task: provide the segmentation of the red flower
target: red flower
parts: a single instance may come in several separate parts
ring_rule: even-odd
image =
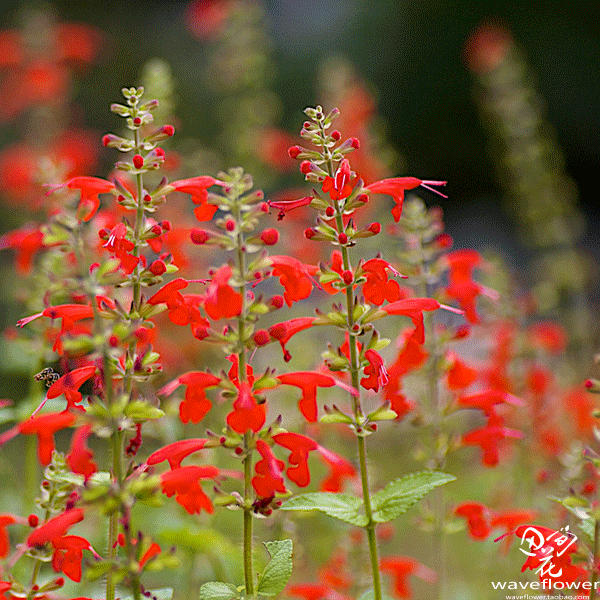
[[[270,327],[268,331],[271,338],[278,341],[281,345],[284,355],[284,360],[288,363],[291,358],[291,354],[286,348],[286,344],[293,335],[312,326],[315,319],[314,317],[298,317],[285,322],[279,323]]]
[[[316,266],[305,264],[292,257],[284,256],[270,256],[268,259],[273,267],[272,275],[279,277],[280,284],[285,287],[284,298],[288,306],[291,306],[293,302],[307,298],[311,293],[313,286],[313,277],[318,270]]]
[[[55,539],[60,538],[76,523],[82,521],[84,517],[83,509],[75,508],[64,512],[51,519],[31,532],[27,539],[28,547],[41,546]]]
[[[318,409],[316,399],[316,391],[317,387],[331,387],[335,385],[354,395],[358,395],[358,391],[342,382],[328,375],[322,373],[310,371],[301,372],[285,373],[276,377],[283,384],[298,387],[302,390],[302,395],[298,405],[300,411],[309,422],[316,422]]]
[[[8,555],[10,548],[9,538],[7,533],[5,527],[20,522],[20,519],[10,514],[0,514],[0,559],[4,558]]]
[[[321,482],[320,487],[321,491],[335,492],[336,493],[343,489],[343,483],[345,479],[351,479],[355,478],[357,473],[355,467],[345,459],[333,452],[319,445],[318,444],[317,449],[320,457],[330,470],[325,479]]]
[[[349,196],[352,192],[356,178],[351,179],[352,173],[348,159],[343,159],[340,164],[333,178],[329,176],[326,177],[322,185],[322,191],[329,194],[332,200],[340,200]]]
[[[16,251],[16,263],[17,271],[22,274],[30,272],[35,254],[45,246],[43,242],[43,233],[38,229],[30,227],[24,227],[24,228],[12,231],[5,234],[0,237],[0,250],[11,248]]]
[[[401,275],[386,261],[379,258],[375,258],[366,261],[362,266],[362,270],[366,273],[367,280],[363,286],[363,293],[367,302],[380,306],[385,302],[394,302],[400,299],[401,295],[401,289],[398,283],[394,280],[389,280],[387,271],[390,270],[396,275]]]
[[[458,399],[458,405],[464,408],[475,408],[483,411],[487,417],[495,416],[495,405],[503,403],[508,403],[517,406],[524,406],[523,401],[509,393],[498,390],[491,389],[467,396],[463,396]]]
[[[466,518],[469,534],[473,539],[480,540],[486,539],[489,535],[491,531],[491,520],[493,513],[489,508],[482,504],[474,502],[466,502],[457,506],[454,512],[455,515]]]
[[[408,582],[408,576],[413,575],[429,583],[434,583],[437,579],[436,573],[431,569],[420,563],[413,558],[400,556],[391,556],[380,559],[380,567],[381,571],[388,573],[393,577],[393,586],[392,590],[398,599],[412,598],[412,591]]]
[[[557,354],[561,352],[565,349],[567,342],[567,336],[564,328],[557,324],[550,321],[541,321],[534,324],[529,328],[528,335],[532,345],[536,347],[540,347],[553,354]]]
[[[364,369],[364,373],[367,377],[362,378],[360,384],[366,389],[371,389],[377,392],[388,383],[389,379],[387,371],[382,357],[373,349],[366,350],[364,355],[369,364]]]
[[[200,513],[203,508],[207,513],[211,514],[215,511],[212,503],[200,486],[199,480],[203,478],[216,478],[220,471],[214,466],[201,466],[191,465],[173,469],[162,474],[161,479],[162,490],[169,498],[176,494],[176,500],[189,514]]]
[[[77,176],[61,184],[50,184],[47,186],[52,188],[46,195],[50,194],[57,190],[66,187],[72,190],[80,190],[81,196],[77,212],[80,219],[84,221],[89,221],[97,211],[100,203],[99,198],[99,194],[109,193],[115,190],[115,185],[111,182],[98,178],[86,176]]]
[[[268,444],[264,441],[259,439],[256,444],[257,450],[263,459],[258,461],[255,466],[256,475],[252,480],[252,484],[258,497],[263,498],[271,498],[277,493],[283,494],[287,493],[282,475],[285,464],[281,461],[275,458]]]
[[[72,426],[75,421],[75,416],[68,412],[62,412],[60,413],[50,413],[28,419],[18,425],[19,433],[27,435],[32,434],[36,434],[38,438],[38,456],[41,464],[46,467],[51,461],[52,453],[54,450],[54,434],[60,430]]]
[[[215,320],[234,317],[240,315],[242,308],[242,298],[241,294],[233,289],[228,283],[233,271],[230,266],[224,265],[215,272],[209,285],[204,301],[204,307],[209,317]]]
[[[47,392],[47,398],[52,399],[64,394],[67,401],[67,409],[73,407],[82,400],[82,394],[78,391],[82,384],[94,376],[97,368],[93,365],[88,365],[74,370],[64,375],[51,385]]]
[[[237,399],[233,403],[234,410],[227,415],[227,424],[235,431],[239,433],[244,433],[249,430],[256,432],[260,430],[264,424],[266,419],[266,409],[265,404],[258,404],[255,397],[252,394],[251,386],[247,382],[243,382],[237,385],[239,392]]]
[[[287,432],[274,435],[273,439],[275,443],[291,451],[288,461],[290,465],[286,472],[287,477],[296,484],[301,487],[306,487],[310,482],[310,474],[308,466],[308,460],[309,452],[316,450],[318,446],[315,441],[305,436],[295,433]]]
[[[192,203],[199,205],[194,211],[197,220],[202,222],[211,220],[218,207],[217,205],[209,204],[207,188],[219,182],[210,176],[199,176],[197,177],[170,182],[165,190],[166,191],[170,188],[177,191],[192,195]]]
[[[498,463],[499,459],[499,451],[501,442],[507,438],[523,438],[523,432],[498,426],[489,426],[472,431],[463,436],[462,444],[467,445],[479,445],[483,451],[482,461],[484,465],[492,467]]]
[[[175,324],[180,325],[188,325],[190,317],[190,310],[180,290],[186,288],[189,284],[188,280],[181,278],[176,278],[163,286],[152,296],[146,302],[151,305],[164,304],[167,306],[169,319]]]
[[[85,538],[78,536],[71,535],[56,538],[52,540],[52,544],[55,549],[52,559],[52,566],[55,572],[62,572],[73,581],[77,582],[81,582],[82,568],[83,549],[92,550],[90,543]]]
[[[473,269],[481,263],[481,256],[475,250],[459,250],[445,255],[449,265],[449,272],[448,276],[449,280],[446,294],[451,298],[455,298],[465,313],[465,318],[471,323],[476,324],[481,321],[475,307],[476,298],[483,292],[484,288],[480,285],[473,281]]]
[[[140,258],[128,253],[134,249],[134,243],[125,238],[128,232],[127,226],[122,222],[115,225],[111,231],[106,242],[103,246],[109,251],[114,254],[115,257],[120,260],[120,267],[125,274],[131,274],[140,261]]]
[[[368,185],[365,189],[372,193],[379,194],[387,194],[393,197],[395,204],[392,213],[394,220],[398,222],[401,215],[403,204],[405,191],[421,186],[445,198],[448,197],[429,186],[436,185],[446,185],[445,181],[433,181],[421,180],[414,177],[403,177],[401,178],[391,178],[378,181]]]
[[[209,440],[202,438],[192,439],[180,440],[167,445],[157,450],[150,455],[146,461],[148,465],[154,465],[167,460],[171,469],[178,469],[181,465],[181,461],[189,455],[199,450],[203,449],[205,444]]]
[[[84,425],[76,430],[73,435],[69,453],[65,459],[72,472],[83,475],[86,480],[97,471],[97,465],[93,461],[93,452],[87,447],[86,443],[88,438],[91,433],[91,425]]]
[[[535,511],[523,510],[515,510],[502,513],[498,513],[493,516],[491,520],[491,528],[503,528],[507,535],[511,533],[521,524],[532,520],[536,518],[537,514]],[[513,537],[509,535],[505,537],[503,552],[507,552]]]
[[[223,29],[234,4],[229,0],[194,0],[187,5],[185,12],[185,19],[186,25],[193,35],[202,40],[207,40],[219,34]]]
[[[476,379],[478,374],[477,370],[469,366],[457,356],[453,355],[448,357],[453,361],[447,373],[447,385],[450,390],[461,390],[471,385]]]
[[[162,387],[158,392],[159,395],[169,395],[180,385],[186,385],[185,399],[180,404],[179,408],[180,418],[183,423],[187,423],[190,421],[194,423],[199,423],[209,411],[212,405],[206,396],[205,389],[217,386],[221,380],[216,376],[209,373],[199,372],[188,372],[172,382]]]

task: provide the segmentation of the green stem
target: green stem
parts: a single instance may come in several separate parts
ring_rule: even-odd
[[[244,500],[243,523],[243,547],[244,567],[245,589],[247,596],[254,596],[253,549],[253,518],[251,504],[251,498],[252,458],[251,450],[248,448],[251,436],[247,431],[244,437],[244,443],[246,455],[243,461],[244,473]]]

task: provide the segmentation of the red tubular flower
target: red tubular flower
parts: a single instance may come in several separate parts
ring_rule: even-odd
[[[302,396],[298,404],[299,409],[308,422],[316,422],[318,409],[316,399],[316,391],[317,387],[331,387],[335,385],[354,395],[358,395],[358,391],[344,383],[328,375],[322,373],[310,371],[301,372],[285,373],[276,377],[283,384],[298,387],[302,390]]]
[[[151,559],[161,553],[161,547],[157,543],[153,542],[140,559],[139,564],[142,569],[146,563]]]
[[[182,325],[188,325],[190,318],[190,311],[187,305],[184,297],[179,291],[185,288],[189,285],[188,281],[182,278],[177,278],[164,285],[152,296],[146,302],[151,305],[164,304],[167,306],[169,319],[175,324]]]
[[[553,354],[558,354],[565,349],[567,342],[567,336],[564,328],[556,323],[549,321],[542,321],[532,325],[528,331],[528,336],[532,344],[537,347],[540,347]]]
[[[340,595],[325,584],[317,584],[314,583],[310,584],[298,584],[289,586],[285,589],[288,596],[296,596],[304,599],[305,600],[321,600],[332,599],[339,600]]]
[[[310,474],[308,466],[308,457],[310,452],[318,448],[317,442],[305,436],[295,433],[287,432],[274,435],[273,439],[275,443],[291,451],[288,461],[290,465],[286,472],[287,477],[296,484],[301,487],[306,487],[310,482]]]
[[[232,273],[231,267],[227,265],[222,265],[214,274],[208,288],[204,301],[204,307],[209,317],[215,320],[234,317],[239,315],[242,309],[242,298],[241,294],[233,289],[228,283]]]
[[[464,389],[472,384],[476,379],[478,375],[477,370],[469,366],[457,356],[451,355],[452,364],[448,370],[446,379],[448,388],[455,391]]]
[[[80,190],[81,196],[78,208],[78,217],[84,221],[89,221],[97,211],[99,207],[99,194],[109,193],[115,190],[115,185],[111,182],[98,178],[86,176],[73,177],[73,178],[62,184],[52,184],[48,186],[52,188],[46,195],[50,194],[59,189],[66,187],[72,190]]]
[[[180,384],[186,386],[185,399],[180,403],[179,412],[182,423],[199,423],[209,411],[212,406],[211,402],[206,396],[205,389],[217,386],[221,379],[209,373],[199,372],[188,372],[180,377],[170,384],[168,384],[159,390],[158,395],[168,395],[174,391]]]
[[[134,249],[134,243],[126,238],[127,230],[127,226],[121,222],[114,226],[110,233],[106,242],[103,247],[113,254],[116,258],[120,260],[120,267],[125,274],[131,274],[140,261],[140,258],[132,255],[130,251]]]
[[[523,401],[509,393],[498,390],[491,389],[485,391],[467,396],[461,396],[458,400],[458,405],[464,408],[475,408],[483,411],[485,415],[489,417],[495,414],[494,406],[505,402],[517,406],[524,406]]]
[[[28,547],[41,546],[55,539],[62,537],[74,524],[83,520],[84,516],[83,510],[79,508],[75,508],[64,512],[49,520],[45,523],[31,532],[27,539]]]
[[[47,398],[52,399],[64,394],[67,401],[67,409],[73,407],[82,400],[82,394],[78,391],[82,384],[94,376],[97,368],[93,365],[88,365],[74,370],[64,375],[51,385],[47,392]]]
[[[519,439],[525,437],[521,431],[498,426],[488,426],[472,431],[463,436],[462,441],[463,445],[479,445],[483,451],[482,463],[486,466],[493,467],[499,462],[499,451],[501,442],[507,438],[515,438]]]
[[[477,314],[475,305],[477,297],[481,294],[484,288],[480,285],[473,281],[473,269],[481,263],[481,256],[475,250],[459,250],[447,254],[446,259],[449,265],[449,284],[445,291],[449,298],[456,299],[461,307],[465,312],[465,318],[471,323],[476,324],[480,322],[479,314]]]
[[[54,449],[54,434],[60,430],[72,426],[75,421],[75,416],[68,412],[63,412],[59,413],[49,413],[29,419],[19,424],[18,429],[20,433],[25,435],[36,434],[38,438],[38,455],[40,462],[43,466],[47,466],[51,461],[52,453]]]
[[[43,242],[43,234],[40,230],[29,227],[25,227],[20,229],[6,233],[0,237],[0,250],[10,248],[16,250],[16,265],[17,271],[21,274],[28,273],[31,269],[35,254],[45,246]]]
[[[352,192],[356,178],[351,179],[351,171],[348,159],[343,159],[340,164],[333,178],[329,176],[326,177],[322,185],[322,191],[329,194],[332,200],[340,200],[348,197]]]
[[[0,514],[0,559],[4,558],[8,555],[10,548],[9,538],[5,528],[10,525],[20,522],[18,518],[13,515],[9,514]]]
[[[167,445],[157,450],[150,455],[146,461],[148,465],[154,465],[167,460],[171,469],[176,469],[181,467],[181,461],[189,455],[199,450],[203,449],[208,440],[204,438],[191,439],[180,440]]]
[[[256,432],[260,430],[264,424],[266,419],[266,409],[265,404],[258,404],[252,392],[249,382],[236,383],[239,390],[238,396],[233,405],[234,410],[228,414],[226,421],[229,426],[235,431],[239,433],[244,433],[249,430]]]
[[[371,389],[377,392],[388,383],[389,379],[387,371],[382,357],[374,349],[369,349],[365,351],[365,357],[369,363],[364,369],[364,373],[367,377],[361,379],[360,384],[366,389]]]
[[[88,437],[91,433],[91,425],[85,425],[78,428],[74,433],[71,441],[71,445],[69,453],[66,458],[66,461],[73,473],[84,475],[86,480],[97,471],[97,465],[92,459],[94,455],[92,451],[86,445]]]
[[[401,289],[398,283],[394,280],[389,280],[387,271],[392,270],[395,274],[400,275],[387,261],[379,258],[375,258],[366,261],[362,266],[363,271],[366,273],[367,279],[363,286],[363,294],[367,302],[380,306],[385,302],[395,302],[401,298]]]
[[[448,197],[429,186],[434,186],[445,185],[446,181],[433,181],[421,180],[414,177],[402,177],[400,178],[391,178],[378,181],[368,185],[365,189],[372,193],[379,194],[386,194],[392,196],[395,202],[395,205],[392,210],[392,214],[395,221],[398,222],[401,215],[403,204],[405,191],[421,186],[445,198]]]
[[[40,313],[21,319],[17,322],[17,326],[21,328],[32,321],[43,316],[53,319],[63,318],[61,332],[62,333],[70,331],[73,327],[75,322],[84,319],[93,317],[94,313],[91,305],[75,304],[66,304],[64,305],[50,306]]]
[[[210,176],[201,176],[172,182],[167,185],[177,191],[192,195],[192,203],[199,205],[193,212],[199,222],[210,221],[218,208],[218,206],[208,203],[208,195],[207,188],[218,182]]]
[[[312,326],[315,319],[314,317],[298,317],[285,322],[279,323],[270,327],[268,331],[271,338],[278,341],[281,345],[284,355],[284,359],[287,363],[291,358],[291,354],[286,348],[286,344],[293,335]]]
[[[12,584],[11,582],[1,581],[0,582],[0,600],[7,600],[6,595],[5,597],[4,592],[10,591]]]
[[[318,444],[317,450],[322,461],[331,469],[325,479],[321,482],[320,487],[321,491],[335,492],[336,493],[343,489],[343,483],[345,479],[352,479],[356,477],[357,473],[355,467],[345,459],[333,452],[319,445]]]
[[[492,530],[491,521],[493,513],[489,508],[482,504],[474,502],[467,502],[459,505],[455,508],[454,514],[460,517],[464,517],[467,521],[469,534],[473,539],[480,540],[486,539]]]
[[[393,579],[393,584],[392,591],[397,598],[404,599],[412,597],[412,590],[408,582],[408,576],[413,575],[429,583],[435,583],[437,576],[433,570],[420,563],[413,558],[400,556],[391,556],[380,559],[380,570],[391,575]]]
[[[282,220],[285,215],[285,213],[293,209],[309,205],[313,198],[312,196],[307,196],[302,198],[294,200],[268,201],[268,206],[276,208],[279,210],[278,216],[278,220]]]
[[[202,466],[190,465],[170,470],[161,475],[161,482],[162,490],[169,498],[176,494],[176,500],[189,514],[200,513],[203,508],[207,513],[211,514],[215,511],[212,503],[200,486],[199,480],[203,478],[214,478],[218,476],[219,470],[213,466]]]
[[[419,344],[423,344],[425,340],[423,317],[423,311],[430,311],[442,308],[453,310],[452,308],[441,304],[437,301],[431,298],[406,298],[391,303],[381,308],[389,315],[400,315],[409,317],[415,326],[414,335],[416,340]]]
[[[318,270],[317,266],[305,264],[291,257],[285,256],[271,256],[268,258],[273,268],[272,274],[278,277],[281,284],[285,287],[284,298],[289,307],[294,302],[307,298],[311,293],[313,286],[313,277]]]
[[[492,528],[503,528],[505,532],[503,547],[502,551],[507,554],[512,539],[512,535],[506,535],[511,533],[516,529],[518,525],[531,521],[537,517],[537,513],[535,511],[523,510],[514,510],[502,513],[498,513],[493,516],[490,523]]]
[[[55,572],[62,572],[73,581],[77,582],[81,582],[82,568],[83,549],[92,550],[90,543],[85,538],[78,536],[71,535],[53,539],[52,544],[55,549],[52,559],[52,566]]]
[[[256,475],[252,480],[252,484],[258,497],[263,498],[269,498],[274,497],[277,492],[283,494],[287,493],[282,475],[285,464],[281,461],[275,458],[268,444],[264,441],[259,439],[256,444],[257,450],[263,459],[258,461],[255,466]]]

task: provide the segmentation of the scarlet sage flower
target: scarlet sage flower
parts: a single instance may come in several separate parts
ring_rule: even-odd
[[[268,206],[276,208],[279,210],[278,216],[278,220],[282,220],[286,213],[293,209],[298,208],[309,205],[314,198],[311,196],[306,196],[299,199],[274,201],[270,200],[268,202]]]
[[[312,326],[315,320],[315,317],[298,317],[285,322],[279,323],[270,327],[268,331],[269,335],[280,343],[284,354],[284,360],[288,363],[292,356],[285,346],[293,335]]]
[[[336,385],[355,396],[358,396],[358,391],[354,388],[328,375],[322,373],[310,371],[287,373],[276,376],[280,383],[297,387],[302,390],[302,395],[298,403],[299,410],[309,422],[316,422],[318,410],[316,399],[316,391],[318,387],[331,387]]]
[[[208,193],[207,188],[219,182],[212,177],[208,176],[199,176],[197,177],[170,182],[165,189],[165,192],[174,190],[192,195],[192,202],[198,206],[194,209],[194,213],[198,221],[202,222],[211,220],[219,206],[208,203]]]
[[[285,473],[289,479],[301,487],[306,487],[310,482],[310,474],[308,466],[308,457],[310,452],[316,450],[318,445],[315,441],[303,435],[291,432],[287,432],[274,435],[273,440],[275,443],[291,451],[288,461],[290,465]]]
[[[461,390],[471,385],[476,379],[478,375],[477,370],[469,366],[461,359],[453,354],[448,357],[452,362],[450,367],[447,372],[446,382],[449,389],[454,391]]]
[[[182,460],[191,454],[199,450],[203,449],[208,440],[204,438],[190,439],[180,440],[167,445],[157,450],[150,455],[146,461],[148,465],[154,465],[164,461],[168,461],[170,468],[173,469],[180,468]]]
[[[322,191],[329,194],[332,200],[340,200],[348,197],[352,193],[357,177],[351,178],[351,171],[348,159],[343,159],[334,176],[334,177],[326,176],[322,186]]]
[[[345,459],[333,452],[319,445],[317,445],[317,452],[324,463],[328,466],[329,470],[327,475],[320,484],[320,490],[335,493],[340,492],[343,488],[344,481],[347,479],[354,479],[357,474],[355,467]]]
[[[69,528],[75,524],[83,520],[84,516],[83,510],[79,508],[74,508],[58,515],[49,520],[34,530],[27,538],[27,546],[32,547],[41,546],[65,535]]]
[[[284,298],[288,306],[297,301],[307,298],[313,290],[313,277],[318,270],[317,266],[305,264],[291,257],[285,256],[270,256],[268,259],[273,268],[272,274],[277,277],[285,289]]]
[[[22,274],[30,272],[35,255],[38,251],[45,247],[43,240],[43,233],[38,229],[30,227],[24,227],[24,228],[12,231],[0,236],[0,250],[10,248],[15,250],[16,254],[16,267],[18,272]]]
[[[227,415],[226,422],[235,431],[242,434],[249,430],[256,432],[260,430],[264,424],[266,419],[266,409],[265,404],[258,404],[255,397],[252,394],[252,390],[247,381],[236,384],[239,390],[237,399],[233,403],[233,411]]]
[[[535,511],[525,510],[513,510],[501,513],[496,513],[492,518],[490,524],[492,528],[503,528],[505,532],[504,540],[502,549],[503,553],[507,553],[512,539],[512,535],[505,535],[511,533],[516,530],[517,526],[527,522],[530,522],[537,517],[537,513]]]
[[[363,285],[363,294],[367,302],[380,306],[385,302],[395,302],[401,298],[401,289],[398,283],[394,280],[389,280],[387,271],[390,270],[396,275],[400,275],[386,260],[375,258],[366,261],[362,266],[362,270],[366,273],[367,280]]]
[[[498,404],[506,403],[517,406],[523,406],[525,402],[513,395],[499,390],[492,389],[467,396],[462,396],[457,400],[458,405],[464,408],[475,408],[483,411],[486,416],[491,416],[495,414],[494,406]]]
[[[83,475],[86,480],[97,471],[97,464],[92,460],[94,455],[87,445],[87,440],[91,432],[91,425],[85,425],[78,428],[74,433],[71,441],[71,445],[69,453],[66,458],[67,463],[72,472]]]
[[[486,539],[489,535],[491,531],[491,521],[493,513],[490,509],[481,503],[473,502],[466,502],[457,506],[454,511],[455,516],[466,518],[469,534],[473,539],[480,540]]]
[[[448,284],[445,291],[448,297],[455,299],[465,312],[465,318],[471,323],[476,324],[480,322],[480,318],[476,311],[475,303],[477,298],[484,290],[483,286],[477,283],[473,279],[473,269],[477,266],[481,264],[481,256],[475,250],[459,250],[447,254],[446,259],[449,265]]]
[[[528,331],[528,336],[532,345],[539,347],[553,354],[557,354],[561,352],[565,349],[567,342],[567,336],[564,328],[557,324],[549,321],[542,321],[532,325]]]
[[[10,548],[9,538],[6,530],[6,526],[21,522],[19,518],[13,515],[9,514],[0,514],[0,559],[4,558],[8,555]]]
[[[59,413],[50,413],[28,419],[17,426],[20,433],[26,435],[33,434],[37,435],[38,441],[38,455],[40,462],[43,466],[47,466],[51,461],[52,453],[54,449],[54,434],[60,430],[72,426],[75,421],[75,416],[68,412],[63,412]]]
[[[409,576],[413,575],[429,583],[435,583],[437,576],[433,570],[420,563],[413,558],[401,556],[390,556],[380,559],[380,567],[381,571],[389,574],[393,577],[393,584],[392,591],[397,598],[406,599],[412,597],[412,590],[408,581]]]
[[[364,369],[364,373],[366,376],[360,382],[365,389],[371,389],[376,392],[377,392],[388,383],[389,379],[387,371],[382,357],[374,349],[367,349],[364,355],[366,360],[368,361],[368,365]]]
[[[79,190],[81,195],[77,212],[80,219],[84,221],[89,221],[97,211],[100,203],[99,198],[99,194],[109,193],[115,190],[115,184],[106,180],[98,178],[85,176],[77,176],[61,184],[47,184],[47,186],[53,188],[45,195],[49,195],[59,189],[67,188],[73,190]]]
[[[492,467],[499,463],[499,452],[501,444],[506,438],[512,438],[519,439],[525,436],[521,431],[494,425],[484,427],[470,432],[463,436],[462,441],[462,445],[475,445],[480,446],[483,452],[482,462],[486,466]]]
[[[231,266],[224,265],[214,273],[208,288],[204,301],[204,307],[206,312],[210,318],[215,320],[234,317],[240,315],[242,308],[242,298],[241,294],[233,289],[228,283],[232,274]]]
[[[61,572],[75,582],[81,582],[83,551],[85,549],[93,551],[90,543],[85,538],[78,536],[70,535],[56,538],[52,540],[52,545],[55,549],[52,558],[52,566],[55,572]]]
[[[190,421],[194,423],[199,423],[209,411],[212,406],[211,401],[207,398],[205,390],[217,386],[221,380],[216,376],[209,373],[201,372],[188,372],[172,382],[164,386],[158,391],[158,395],[169,395],[180,385],[186,385],[185,399],[180,403],[179,412],[182,423],[187,423]]]
[[[252,479],[252,484],[259,498],[269,498],[274,497],[276,493],[286,494],[287,490],[282,475],[285,464],[274,456],[268,444],[264,441],[259,439],[256,444],[257,451],[261,454],[262,459],[256,463],[255,468],[256,475]]]
[[[188,286],[189,282],[182,278],[178,278],[169,282],[163,286],[152,296],[146,302],[151,305],[164,304],[167,306],[169,318],[174,324],[185,325],[189,324],[189,311],[184,298],[180,291]]]
[[[93,317],[94,313],[93,309],[90,305],[76,304],[67,304],[47,307],[44,311],[17,321],[17,326],[21,328],[30,322],[43,316],[53,319],[63,318],[61,332],[62,333],[68,332],[73,327],[74,323],[80,320]]]
[[[421,180],[414,177],[402,177],[400,178],[391,178],[378,181],[366,186],[365,190],[377,194],[386,194],[393,197],[395,204],[392,210],[394,221],[398,222],[401,215],[403,204],[405,191],[413,189],[421,186],[447,199],[447,196],[429,186],[442,186],[447,183],[444,181],[433,181]]]
[[[202,40],[208,40],[218,35],[223,29],[233,6],[232,0],[193,0],[187,7],[185,11],[185,18],[186,26],[194,36]]]
[[[111,231],[106,242],[103,246],[117,258],[120,262],[120,269],[126,274],[131,274],[141,259],[132,255],[130,251],[134,249],[134,244],[125,237],[127,233],[127,226],[122,222],[115,225]]]
[[[200,513],[203,509],[210,514],[214,513],[214,508],[209,498],[200,487],[199,480],[206,478],[214,478],[218,476],[219,470],[213,466],[202,466],[190,465],[173,469],[161,475],[161,482],[162,490],[169,498],[176,494],[176,500],[189,514]]]
[[[95,365],[88,365],[74,370],[64,375],[51,385],[47,392],[47,398],[51,399],[56,398],[64,394],[67,401],[67,409],[73,407],[82,400],[82,395],[78,390],[86,381],[93,377],[96,371]]]

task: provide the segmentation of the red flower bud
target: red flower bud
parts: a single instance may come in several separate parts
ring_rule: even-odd
[[[253,337],[254,342],[259,346],[263,346],[269,343],[271,340],[269,333],[265,330],[258,330]]]
[[[110,134],[108,134],[103,136],[102,141],[103,146],[106,147],[108,146],[112,138]]]
[[[307,161],[302,161],[300,168],[300,170],[303,174],[307,174],[311,172],[312,168],[312,164],[310,161],[306,160]]]
[[[265,245],[273,245],[277,243],[279,238],[279,232],[275,229],[271,228],[265,230],[261,233],[260,238]]]
[[[34,514],[30,514],[28,518],[28,522],[29,526],[34,528],[38,526],[39,520],[38,516]]]
[[[308,239],[312,239],[317,233],[317,231],[313,228],[307,228],[304,232],[305,237]]]
[[[113,334],[109,338],[109,345],[114,348],[118,346],[119,340],[117,336]]]
[[[205,244],[211,237],[209,233],[205,230],[193,228],[190,235],[191,240],[194,244],[201,245]]]
[[[241,455],[244,451],[240,446],[236,447],[234,451],[236,455]]]
[[[135,154],[133,158],[133,164],[136,169],[140,169],[142,168],[144,164],[144,160],[142,156],[138,154]]]
[[[167,232],[171,230],[172,226],[171,227],[171,222],[168,220],[164,220],[159,223],[159,225],[162,227],[163,231],[167,231]]]
[[[364,194],[360,194],[357,198],[357,200],[363,203],[364,203],[368,202],[369,198],[369,196],[368,195],[363,193]]]
[[[350,285],[352,283],[353,279],[353,275],[351,271],[349,270],[345,270],[342,276],[343,280],[346,285]]]
[[[296,159],[299,155],[301,152],[301,148],[297,146],[293,146],[288,149],[288,154],[292,159]]]
[[[150,265],[149,269],[152,274],[156,276],[159,276],[165,273],[167,269],[165,263],[161,260],[156,260]]]
[[[590,388],[594,387],[594,383],[589,379],[585,381],[585,384],[584,384],[587,389],[592,389]]]
[[[446,233],[441,233],[437,238],[437,243],[440,248],[442,248],[446,249],[452,247],[453,243],[453,239],[450,235]]]
[[[147,194],[145,194],[143,198],[143,201],[148,204],[152,201],[152,199],[151,195]]]
[[[160,132],[170,137],[174,135],[175,131],[173,126],[171,125],[165,125],[159,129]]]
[[[333,217],[335,213],[334,207],[328,206],[325,212],[327,217]]]
[[[357,149],[360,147],[360,143],[358,139],[356,138],[351,138],[351,146],[353,149]]]
[[[103,228],[97,232],[100,238],[104,240],[108,239],[109,236],[111,232],[110,230],[106,228]]]
[[[342,233],[339,233],[338,238],[339,243],[344,245],[345,244],[348,242],[348,237],[344,232],[340,232]]]
[[[381,224],[377,222],[373,222],[368,226],[368,230],[372,233],[375,234],[379,234],[381,231]]]
[[[235,228],[235,221],[232,219],[228,219],[226,222],[225,226],[227,231],[232,232]]]
[[[133,120],[133,124],[137,126],[141,125],[142,121],[140,117],[135,117]]]
[[[339,141],[341,138],[341,134],[338,130],[334,130],[331,134],[332,139],[335,141]]]
[[[283,305],[284,303],[284,299],[281,295],[276,295],[271,298],[270,303],[272,307],[276,309],[280,309]]]
[[[161,235],[163,231],[159,224],[155,224],[151,229],[152,233],[153,233],[157,236]]]

